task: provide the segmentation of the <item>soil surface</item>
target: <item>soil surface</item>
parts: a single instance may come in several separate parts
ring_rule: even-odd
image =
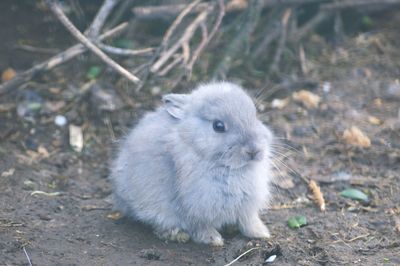
[[[150,110],[160,104],[160,96],[154,85],[145,86],[140,93],[130,93],[135,102],[133,107],[110,108],[99,104],[95,92],[81,94],[83,86],[97,86],[112,93],[118,75],[106,69],[98,80],[89,84],[86,74],[91,62],[102,66],[95,58],[84,55],[35,79],[18,90],[0,97],[0,265],[28,265],[28,256],[34,265],[225,265],[252,247],[235,265],[262,265],[272,254],[277,256],[272,265],[400,265],[400,84],[398,79],[400,75],[400,13],[395,12],[376,20],[377,28],[371,32],[349,36],[337,46],[326,43],[321,37],[313,36],[306,47],[309,57],[309,75],[314,82],[287,81],[265,90],[257,100],[261,118],[273,129],[280,140],[279,157],[276,162],[280,169],[273,200],[261,217],[273,233],[270,240],[250,240],[233,231],[224,233],[226,244],[221,249],[190,243],[183,244],[163,242],[155,237],[148,226],[116,216],[112,208],[110,183],[107,179],[109,162],[113,158],[117,142],[145,111]],[[0,72],[10,67],[22,71],[72,45],[74,41],[50,14],[32,5],[15,5],[13,1],[0,1],[1,40],[0,47]],[[68,126],[57,126],[54,122],[55,115],[65,115],[69,124],[78,125],[83,131],[84,148],[80,153],[70,147]],[[353,126],[359,128],[371,141],[370,147],[358,147],[346,142],[342,133]],[[321,212],[315,202],[304,178],[317,180],[326,201],[326,212]],[[292,93],[304,89],[321,97],[317,108],[308,107],[292,98]],[[245,72],[230,77],[250,88],[262,88],[264,83],[263,78]],[[368,195],[369,200],[365,202],[343,197],[339,193],[350,186]],[[287,219],[304,214],[309,224],[298,229],[289,229]],[[271,103],[274,98],[288,98],[287,106],[281,109],[273,108]],[[34,52],[18,49],[21,44],[50,49]],[[26,106],[33,101],[41,105],[40,111],[25,112]],[[163,90],[161,81],[157,86]]]

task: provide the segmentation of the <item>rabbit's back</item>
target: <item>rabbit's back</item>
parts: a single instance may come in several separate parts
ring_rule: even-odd
[[[118,207],[127,215],[132,216],[140,220],[144,220],[152,224],[157,224],[160,222],[168,224],[168,221],[155,221],[158,220],[167,220],[175,208],[173,204],[175,182],[175,171],[172,159],[167,150],[168,144],[167,135],[171,133],[167,130],[173,122],[161,111],[147,114],[128,135],[121,145],[119,156],[114,163],[111,173],[111,180],[114,186],[114,194]]]

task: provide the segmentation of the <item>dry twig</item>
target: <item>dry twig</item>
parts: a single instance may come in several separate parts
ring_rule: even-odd
[[[115,5],[120,1],[118,0],[105,0],[103,4],[96,15],[96,16],[89,27],[85,35],[86,35],[91,39],[97,38],[99,35],[100,31],[104,24],[108,16],[112,10]]]
[[[83,53],[87,50],[86,47],[81,44],[76,44],[63,52],[54,56],[47,60],[41,63],[36,65],[29,69],[23,72],[18,74],[11,80],[4,83],[0,85],[0,95],[1,95],[18,86],[28,81],[38,74],[42,72],[50,70],[59,65],[64,63],[77,56]],[[127,27],[128,23],[125,22],[99,36],[100,41],[101,40],[109,38],[118,34],[122,31]]]
[[[134,50],[130,49],[126,49],[110,46],[100,42],[95,42],[95,43],[99,48],[108,53],[117,55],[122,56],[131,56],[146,55],[150,54],[154,52],[155,48],[150,47],[141,49]]]
[[[393,5],[400,4],[400,0],[348,0],[346,1],[336,1],[333,3],[325,4],[321,6],[322,11],[323,10],[332,10],[343,9],[362,6],[377,5]]]
[[[165,34],[160,45],[161,49],[164,49],[167,45],[172,35],[178,26],[187,15],[199,4],[201,0],[198,0],[194,1],[190,4],[186,6],[173,22],[168,29]]]
[[[310,32],[313,29],[323,21],[329,18],[332,14],[328,12],[320,11],[320,12],[301,27],[297,29],[297,30],[293,35],[289,36],[289,41],[295,43],[297,42]]]
[[[145,55],[150,53],[154,51],[154,48],[147,48],[135,50],[118,48],[107,45],[98,40],[99,33],[110,13],[113,9],[115,5],[120,1],[118,0],[105,0],[91,24],[89,28],[85,31],[85,35],[95,43],[99,48],[108,53],[123,56],[128,56]]]
[[[271,66],[271,72],[275,72],[279,70],[279,65],[281,58],[281,56],[286,44],[287,34],[287,30],[288,22],[292,12],[293,11],[289,8],[290,9],[286,9],[282,17],[281,22],[281,26],[282,28],[278,45],[273,62]]]
[[[225,264],[225,266],[229,266],[233,264],[239,260],[241,258],[252,251],[261,248],[259,247],[253,247],[241,254],[236,258],[229,263],[227,264]]]
[[[153,65],[150,69],[151,72],[156,73],[171,57],[180,47],[186,43],[188,43],[201,23],[207,18],[209,12],[210,11],[206,10],[199,14],[187,28],[178,41],[169,49],[164,53],[161,56]]]
[[[267,51],[268,46],[280,36],[280,31],[276,27],[268,31],[267,32],[267,33],[261,42],[255,49],[255,50],[252,55],[252,58],[253,60],[259,58],[264,53]]]
[[[239,32],[231,42],[227,48],[221,61],[217,66],[214,71],[213,76],[215,78],[221,78],[219,77],[225,78],[226,73],[230,70],[232,60],[234,60],[243,44],[249,40],[250,36],[254,30],[258,23],[261,11],[261,1],[254,0],[249,2],[249,7],[245,15],[246,19],[243,26],[239,28]]]
[[[321,4],[321,10],[326,11],[364,6],[379,5],[395,5],[400,4],[400,0],[355,0],[337,1],[333,3],[326,3],[330,0],[261,0],[260,3],[262,8],[267,8],[275,6],[296,6],[313,3]],[[174,4],[170,5],[152,6],[136,7],[131,10],[137,19],[171,18],[180,13],[187,5],[182,4]],[[231,5],[229,1],[226,11],[228,12],[241,11],[248,7],[245,5]],[[189,13],[199,13],[208,7],[209,3],[201,3]]]
[[[25,51],[37,53],[50,54],[54,54],[59,52],[59,50],[54,48],[48,48],[36,47],[29,45],[19,44],[14,47],[17,49],[23,50]]]
[[[299,53],[300,65],[303,75],[307,76],[309,72],[306,56],[303,45],[300,45],[299,49]]]
[[[164,76],[178,64],[185,59],[183,55],[176,55],[174,60],[172,60],[172,62],[165,67],[163,68],[165,69],[160,70],[158,73],[159,76]]]
[[[136,18],[141,19],[169,18],[175,16],[181,12],[187,5],[181,4],[174,4],[172,5],[153,6],[139,7],[135,7],[132,11]],[[311,3],[326,2],[329,0],[262,0],[258,1],[262,7],[260,8],[265,8],[275,6],[285,6],[292,5],[294,6],[302,4]],[[248,7],[245,5],[236,5],[228,3],[227,6],[226,12],[242,11]],[[190,13],[199,13],[210,7],[209,6],[209,3],[201,3],[195,8]]]
[[[94,53],[102,60],[111,67],[129,80],[136,84],[140,82],[139,78],[138,78],[110,58],[96,46],[78,30],[66,16],[59,5],[55,2],[49,0],[48,4],[50,8],[60,21],[74,37],[78,40]]]
[[[32,263],[30,258],[25,248],[25,246],[21,247],[23,248],[23,251],[28,261],[28,265],[31,266],[32,266]]]
[[[204,24],[201,24],[202,34],[202,41],[197,48],[193,54],[192,58],[189,62],[186,67],[189,73],[189,77],[191,75],[192,69],[194,64],[200,55],[203,50],[214,36],[220,27],[223,18],[225,14],[225,10],[224,1],[222,0],[218,0],[219,8],[219,13],[213,28],[208,36],[207,31],[207,29]]]

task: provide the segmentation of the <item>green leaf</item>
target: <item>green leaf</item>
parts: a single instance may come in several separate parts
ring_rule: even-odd
[[[293,217],[289,219],[288,222],[288,226],[293,229],[299,228],[300,226],[300,225],[297,220],[298,219],[296,219]]]
[[[307,225],[307,220],[305,216],[297,216],[297,220],[300,225],[300,226],[304,226]]]
[[[373,20],[368,16],[366,15],[362,17],[361,22],[364,26],[368,27],[372,27],[373,23]]]
[[[296,229],[301,227],[307,225],[307,220],[305,216],[297,216],[290,218],[288,221],[288,226],[292,229]]]
[[[361,191],[357,189],[351,188],[347,188],[349,189],[346,189],[341,192],[340,193],[341,196],[353,199],[362,201],[367,202],[369,201],[369,199],[367,195]]]
[[[41,109],[42,108],[42,104],[38,102],[30,102],[27,104],[27,108],[32,111],[37,111]]]
[[[90,79],[96,79],[99,75],[101,72],[101,67],[97,66],[94,66],[90,67],[86,75],[87,78]]]

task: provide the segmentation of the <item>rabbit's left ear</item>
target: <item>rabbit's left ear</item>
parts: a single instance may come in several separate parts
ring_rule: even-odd
[[[168,94],[162,97],[162,102],[163,100],[165,110],[173,117],[177,119],[182,119],[184,116],[184,107],[186,104],[188,100],[188,95],[182,94]]]

